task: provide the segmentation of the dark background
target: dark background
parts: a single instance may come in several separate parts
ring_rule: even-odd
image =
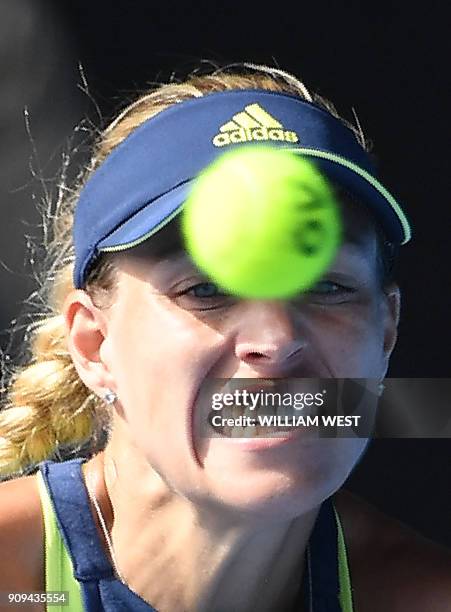
[[[2,0],[0,34],[0,330],[6,330],[23,309],[23,301],[34,289],[32,253],[27,247],[27,235],[39,240],[39,217],[35,206],[46,192],[54,193],[63,153],[69,148],[74,129],[86,117],[97,127],[105,125],[115,112],[153,81],[169,79],[173,72],[181,76],[203,59],[219,62],[249,61],[281,67],[299,76],[309,88],[332,100],[342,115],[351,120],[354,106],[366,136],[372,139],[383,179],[404,203],[413,227],[413,241],[402,248],[397,275],[402,291],[403,303],[398,342],[388,375],[398,377],[448,377],[450,373],[450,313],[449,232],[451,225],[449,185],[449,45],[448,18],[442,1],[413,4],[406,2],[230,3],[190,3],[92,0],[67,3],[38,0]],[[349,487],[380,508],[433,539],[451,546],[451,440],[375,440],[347,483]],[[82,78],[79,63],[89,84],[89,95],[81,91]],[[9,342],[6,331],[0,334],[0,346],[7,350]],[[28,131],[24,114],[28,110]]]

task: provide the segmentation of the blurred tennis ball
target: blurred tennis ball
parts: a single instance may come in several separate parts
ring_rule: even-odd
[[[312,162],[290,151],[264,146],[247,146],[222,154],[198,176],[184,205],[181,224],[187,250],[196,265],[224,290],[241,297],[261,299],[288,298],[308,289],[317,282],[331,263],[341,240],[341,224],[339,211],[331,186]]]

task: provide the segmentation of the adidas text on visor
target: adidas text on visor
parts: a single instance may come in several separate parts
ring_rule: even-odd
[[[74,286],[83,289],[89,268],[100,253],[126,250],[144,241],[159,230],[181,211],[193,181],[202,170],[223,152],[233,147],[261,144],[287,148],[314,161],[327,177],[352,193],[367,206],[384,229],[388,240],[396,244],[405,244],[411,237],[409,222],[397,201],[377,179],[374,166],[352,131],[326,111],[294,95],[256,90],[231,90],[194,98],[172,106],[146,121],[117,146],[90,178],[81,192],[74,215],[74,241],[75,253]]]

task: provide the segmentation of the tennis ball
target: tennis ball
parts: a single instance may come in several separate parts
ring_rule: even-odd
[[[331,186],[312,162],[298,154],[282,149],[258,145],[243,147],[224,153],[207,167],[195,180],[182,211],[181,226],[186,248],[197,267],[224,290],[241,297],[263,299],[287,298],[306,290],[316,283],[333,260],[341,238],[341,225],[339,212]]]

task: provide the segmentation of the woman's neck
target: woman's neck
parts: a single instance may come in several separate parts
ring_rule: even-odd
[[[303,573],[306,548],[319,508],[290,521],[251,520],[247,517],[229,517],[226,512],[196,507],[182,496],[172,491],[148,463],[121,448],[121,453],[114,452],[114,446],[110,446],[83,467],[87,479],[95,483],[95,491],[111,540],[118,569],[130,588],[161,612],[194,611],[198,612],[219,611],[249,612],[257,609],[264,612],[295,609],[300,611],[299,596]]]

